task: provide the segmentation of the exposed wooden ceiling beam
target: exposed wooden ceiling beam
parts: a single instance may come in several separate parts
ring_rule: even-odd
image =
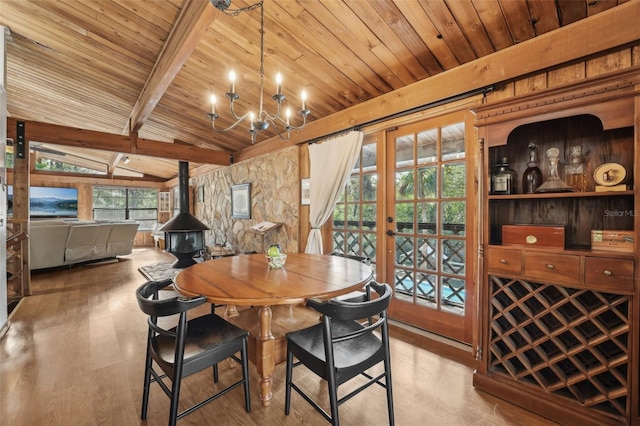
[[[219,11],[210,5],[210,0],[187,0],[143,88],[137,100],[129,119],[129,125],[124,129],[123,133],[138,132],[195,48],[209,27],[219,15]]]
[[[385,94],[309,123],[302,131],[293,132],[290,141],[283,141],[277,136],[233,153],[235,161],[240,162],[276,150],[315,139],[403,111],[407,111],[440,100],[533,73],[638,41],[640,37],[640,28],[637,24],[637,18],[640,14],[640,1],[627,3],[526,41]]]
[[[25,121],[25,139],[30,142],[39,142],[116,152],[125,153],[133,153],[130,137],[126,135],[120,135],[94,131],[51,124],[17,119],[10,116],[7,120],[7,137],[16,141],[16,121]],[[138,138],[136,145],[135,154],[139,155],[200,163],[213,164],[225,166],[230,164],[230,155],[222,151],[201,148],[193,146],[180,145]]]

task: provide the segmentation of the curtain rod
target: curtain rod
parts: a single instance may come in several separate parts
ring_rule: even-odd
[[[403,111],[398,112],[387,116],[371,120],[358,125],[327,134],[321,137],[315,138],[307,142],[309,144],[313,144],[329,138],[343,134],[353,130],[361,131],[363,128],[384,122],[392,119],[399,118],[449,103],[461,100],[480,94],[485,95],[495,90],[495,85],[490,85],[481,88],[465,92],[445,98]]]

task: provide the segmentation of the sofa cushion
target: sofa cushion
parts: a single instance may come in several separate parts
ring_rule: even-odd
[[[30,224],[29,238],[30,256],[30,269],[39,269],[60,266],[64,264],[65,249],[70,227],[69,224],[59,222],[54,224],[44,225],[36,225]]]
[[[107,245],[107,256],[110,257],[121,255],[131,254],[135,237],[138,229],[138,223],[134,222],[125,222],[121,223],[114,223],[111,231]]]
[[[71,264],[91,260],[93,255],[94,244],[99,227],[97,224],[79,224],[71,223],[65,249],[65,264]]]

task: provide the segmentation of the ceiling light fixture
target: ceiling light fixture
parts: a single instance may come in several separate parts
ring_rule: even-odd
[[[276,92],[271,98],[278,104],[275,114],[268,113],[263,107],[264,87],[264,6],[262,1],[244,8],[229,10],[231,0],[210,0],[214,7],[231,16],[236,16],[242,12],[249,11],[259,8],[261,12],[260,19],[260,98],[259,112],[256,116],[251,110],[243,115],[238,115],[234,108],[235,103],[240,97],[235,88],[236,73],[232,70],[229,74],[230,85],[229,92],[225,92],[225,97],[229,99],[231,114],[236,121],[225,129],[219,129],[215,127],[215,120],[220,117],[216,112],[216,105],[217,99],[214,93],[210,96],[211,110],[208,116],[211,120],[213,130],[217,132],[226,132],[236,127],[246,118],[250,119],[249,133],[251,133],[252,144],[256,142],[257,133],[268,129],[271,125],[282,140],[290,140],[291,130],[301,130],[306,124],[306,120],[311,111],[306,106],[307,96],[305,91],[301,91],[301,108],[298,112],[302,119],[302,124],[296,126],[292,125],[291,110],[287,107],[284,113],[285,117],[281,117],[283,100],[287,99],[282,90],[282,78],[280,73],[276,73]]]
[[[122,161],[125,165],[129,164],[130,160],[131,159],[127,156],[123,157]]]

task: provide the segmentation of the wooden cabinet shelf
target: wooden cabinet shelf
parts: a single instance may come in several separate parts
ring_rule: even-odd
[[[604,197],[633,196],[635,191],[631,190],[628,190],[626,191],[594,192],[572,192],[550,193],[521,194],[501,195],[489,195],[488,200],[512,200],[535,199],[547,199],[570,198]]]
[[[493,112],[501,110],[499,105],[479,107],[477,111],[479,135],[486,138],[482,147],[484,192],[480,210],[482,227],[479,237],[483,247],[480,262],[483,273],[480,306],[478,361],[474,381],[476,387],[563,423],[591,425],[640,423],[639,308],[639,252],[637,242],[626,252],[591,249],[591,230],[632,231],[640,229],[640,201],[635,193],[640,181],[636,165],[640,164],[636,125],[640,107],[639,95],[618,87],[612,78],[611,91],[621,90],[619,98],[636,101],[595,102],[591,110],[586,99],[579,112],[565,114],[556,93],[549,89],[548,97],[554,104],[536,120],[537,109],[519,109],[511,122],[506,108],[498,120]],[[543,182],[549,174],[549,165],[544,154],[551,147],[560,151],[560,164],[566,163],[572,146],[580,146],[585,159],[586,191],[522,194],[517,181],[513,195],[494,195],[489,193],[491,168],[505,156],[520,179],[528,163],[527,147],[530,141],[537,143]],[[619,163],[627,170],[627,191],[596,192],[593,171],[603,163]],[[514,238],[513,225],[524,225],[524,233]],[[550,241],[544,232],[550,229],[559,230]],[[551,247],[534,246],[542,240]],[[589,92],[584,86],[580,93]]]

